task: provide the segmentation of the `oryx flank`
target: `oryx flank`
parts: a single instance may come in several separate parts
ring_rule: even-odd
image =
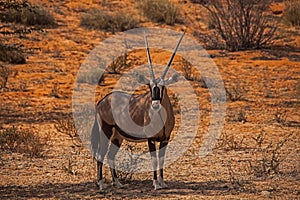
[[[160,78],[155,78],[155,76],[151,61],[147,38],[144,32],[144,34],[150,74],[150,80],[141,75],[139,77],[139,82],[149,86],[149,90],[143,94],[130,94],[123,92],[115,91],[108,94],[103,99],[99,101],[96,107],[96,113],[94,126],[92,131],[91,140],[93,154],[97,162],[97,168],[98,172],[97,181],[100,190],[104,189],[102,178],[102,167],[105,156],[108,150],[108,162],[112,176],[113,184],[117,187],[122,187],[117,177],[114,162],[115,157],[122,143],[123,139],[133,142],[138,142],[147,141],[152,161],[152,165],[154,173],[153,184],[155,190],[167,187],[163,179],[163,169],[165,153],[175,122],[173,111],[167,91],[166,86],[177,81],[179,75],[175,74],[170,78],[165,80],[166,75],[182,39],[185,33],[183,33],[178,42],[171,57]],[[129,122],[133,122],[136,126],[145,128],[139,129],[133,129]],[[158,155],[157,159],[156,147],[155,142],[160,142]],[[159,172],[157,177],[157,171]]]

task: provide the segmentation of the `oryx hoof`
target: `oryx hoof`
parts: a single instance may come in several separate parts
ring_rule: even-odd
[[[158,177],[158,183],[162,189],[164,188],[168,188],[168,186],[161,177]]]
[[[162,187],[157,180],[153,180],[153,182],[154,190],[158,190],[163,189]]]
[[[113,186],[114,186],[120,189],[125,187],[124,186],[124,185],[120,183],[118,179],[117,179],[113,182]]]
[[[98,187],[100,192],[101,192],[105,191],[103,190],[106,189],[106,185],[104,184],[102,180],[101,180],[96,183]]]
[[[168,185],[163,181],[158,184],[160,185],[162,189],[168,188]]]

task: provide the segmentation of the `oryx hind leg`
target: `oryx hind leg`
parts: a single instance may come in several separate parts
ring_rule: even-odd
[[[112,127],[104,123],[101,123],[101,129],[99,125],[99,144],[97,150],[97,151],[95,154],[95,158],[97,162],[97,184],[101,192],[104,188],[105,190],[105,186],[103,182],[103,175],[102,171],[104,159],[106,154],[108,150],[109,141],[112,135]]]
[[[123,140],[119,135],[116,129],[114,134],[111,140],[111,143],[109,148],[108,157],[108,161],[112,177],[113,185],[117,187],[118,188],[122,188],[123,186],[118,179],[115,167],[115,157],[119,149],[120,148],[123,141]]]

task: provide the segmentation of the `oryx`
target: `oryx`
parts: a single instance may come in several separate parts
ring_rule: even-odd
[[[180,38],[175,48],[173,53],[160,77],[156,79],[151,60],[146,34],[144,32],[144,37],[149,67],[150,76],[150,80],[141,75],[139,77],[139,82],[148,85],[149,90],[143,94],[130,94],[123,92],[115,91],[108,94],[101,100],[97,103],[95,119],[91,137],[91,143],[93,154],[97,162],[97,168],[98,172],[97,181],[100,190],[104,189],[102,178],[102,167],[105,156],[108,150],[108,162],[112,176],[113,184],[118,187],[122,187],[117,177],[114,163],[114,159],[122,143],[123,139],[133,142],[137,142],[148,141],[148,145],[150,152],[154,174],[153,181],[154,190],[168,187],[163,180],[163,169],[165,153],[175,122],[174,114],[167,91],[166,86],[177,81],[178,81],[179,74],[174,74],[170,79],[164,79],[170,67],[177,50],[184,36],[185,31]],[[134,122],[137,127],[145,127],[141,129],[134,129],[128,121]],[[160,142],[158,156],[157,156],[155,142]],[[159,172],[157,177],[157,171]]]

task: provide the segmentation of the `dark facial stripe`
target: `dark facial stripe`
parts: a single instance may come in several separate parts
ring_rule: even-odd
[[[153,100],[161,100],[160,89],[158,86],[156,86],[153,88],[153,91],[152,96],[153,94],[152,99]]]

